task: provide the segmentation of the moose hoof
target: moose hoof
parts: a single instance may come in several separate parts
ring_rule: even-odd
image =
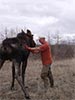
[[[30,99],[30,96],[26,96],[26,99]]]
[[[25,86],[26,89],[28,89],[28,86]]]
[[[10,87],[10,90],[14,90],[14,87]]]

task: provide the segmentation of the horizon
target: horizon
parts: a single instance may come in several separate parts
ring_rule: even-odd
[[[49,32],[52,33],[56,33],[56,31],[60,31],[61,34],[66,33],[64,34],[69,33],[71,33],[69,34],[75,33],[75,27],[74,29],[75,23],[75,0],[46,0],[48,1],[44,0],[37,0],[39,1],[31,0],[19,0],[17,1],[13,0],[0,0],[0,31],[2,27],[7,27],[8,29],[13,28],[20,27],[22,29],[29,28],[34,33],[38,35],[43,34],[49,34]]]
[[[47,35],[43,34],[39,34],[41,35],[36,34],[31,31],[34,36],[34,39],[37,44],[39,44],[39,42],[37,41],[40,36],[42,36],[46,38],[46,40],[52,44],[56,44],[58,40],[60,45],[60,43],[75,43],[75,34],[74,33],[70,34],[70,33],[65,34],[64,32],[63,34],[57,33],[52,34],[54,33],[45,34]],[[4,32],[0,32],[0,44],[6,37],[10,38],[12,37],[16,37],[19,32],[21,32],[21,29],[19,28],[18,27],[16,31],[16,29],[10,29],[5,28],[5,29],[1,31],[5,31]],[[26,32],[27,29],[23,30]],[[7,32],[7,33],[6,34],[6,32]],[[6,35],[7,35],[8,36],[6,36]]]

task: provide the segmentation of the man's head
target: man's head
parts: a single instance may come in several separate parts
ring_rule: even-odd
[[[45,37],[39,37],[39,42],[43,44],[44,42],[45,44]]]

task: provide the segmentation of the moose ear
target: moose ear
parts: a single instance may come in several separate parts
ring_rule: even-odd
[[[29,36],[33,36],[32,32],[28,29],[27,30],[27,35]]]
[[[27,28],[27,33],[31,33],[32,32],[28,29]]]
[[[21,32],[25,34],[24,30],[22,29],[21,28]]]

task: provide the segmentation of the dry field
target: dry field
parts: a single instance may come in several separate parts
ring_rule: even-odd
[[[28,60],[28,64],[26,72],[26,85],[28,86],[28,90],[31,97],[31,100],[75,100],[75,60],[74,58],[72,59],[63,60],[59,61],[54,61],[52,65],[52,70],[54,78],[55,84],[54,88],[50,88],[50,86],[48,86],[48,90],[45,92],[43,87],[43,83],[40,77],[41,70],[42,66],[40,59],[41,58],[37,59],[35,57],[32,59],[31,60],[31,56]],[[16,80],[15,83],[15,87],[13,91],[10,90],[11,82],[11,63],[7,61],[4,65],[2,69],[0,71],[0,100],[25,100],[24,97],[23,92],[22,92],[20,87],[17,82]]]

